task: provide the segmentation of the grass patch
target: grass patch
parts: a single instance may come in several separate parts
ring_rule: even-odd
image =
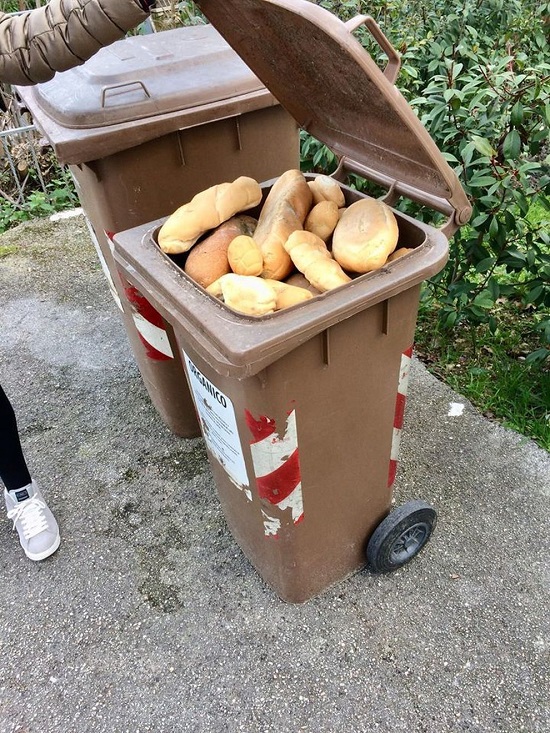
[[[16,245],[0,245],[0,259],[16,253],[18,249]]]
[[[548,359],[541,363],[526,363],[526,357],[540,346],[540,334],[535,331],[536,320],[532,312],[520,310],[514,302],[506,302],[499,305],[498,328],[493,334],[487,325],[473,326],[458,326],[452,331],[443,330],[438,322],[438,305],[431,303],[422,305],[419,314],[416,337],[416,354],[432,373],[468,399],[486,416],[531,438],[546,450],[550,450],[550,364]]]

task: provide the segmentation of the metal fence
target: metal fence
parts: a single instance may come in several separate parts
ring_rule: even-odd
[[[22,209],[25,205],[28,194],[33,191],[42,190],[46,195],[47,189],[45,174],[43,170],[44,162],[40,160],[39,151],[41,147],[39,134],[34,124],[25,124],[0,130],[0,196],[15,208]],[[51,173],[51,163],[47,166]]]

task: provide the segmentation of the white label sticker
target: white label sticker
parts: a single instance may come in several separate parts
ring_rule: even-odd
[[[196,366],[183,351],[184,361],[188,374],[191,389],[203,431],[203,436],[210,451],[224,468],[229,477],[239,488],[244,489],[249,485],[243,454],[238,432],[234,408],[229,397],[220,391]]]

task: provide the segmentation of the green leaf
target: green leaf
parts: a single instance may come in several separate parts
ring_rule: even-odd
[[[526,363],[534,364],[535,363],[541,363],[550,357],[550,350],[545,348],[541,348],[534,351],[527,355],[526,360],[525,358]]]
[[[507,160],[518,158],[521,150],[521,139],[517,129],[512,129],[506,136],[503,145],[503,154]]]
[[[499,228],[499,224],[498,220],[496,216],[493,216],[489,227],[489,233],[490,237],[494,238],[498,236]]]
[[[488,290],[484,290],[476,296],[473,302],[473,305],[484,310],[487,310],[492,308],[494,304],[494,300]]]
[[[489,257],[484,259],[477,263],[475,268],[477,272],[481,274],[487,272],[492,268],[496,261],[494,257]]]
[[[523,106],[519,100],[513,105],[511,112],[511,121],[512,125],[516,126],[520,125],[523,121],[524,117],[524,111]]]
[[[471,140],[476,149],[483,155],[492,158],[496,156],[497,152],[492,146],[488,139],[486,138],[475,135],[471,135]]]
[[[479,177],[473,176],[467,184],[471,187],[487,187],[495,182],[493,177],[489,176],[477,176]]]
[[[529,291],[526,295],[524,299],[525,303],[532,303],[536,302],[539,297],[541,296],[544,291],[544,285],[538,285],[538,286]]]

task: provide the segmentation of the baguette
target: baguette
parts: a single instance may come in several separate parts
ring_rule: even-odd
[[[207,288],[208,292],[216,297],[221,297],[226,305],[243,314],[259,316],[274,312],[276,307],[276,295],[275,291],[264,278],[240,275],[229,273],[222,276]]]
[[[163,251],[169,254],[176,254],[187,252],[204,233],[215,228],[238,213],[252,208],[260,203],[262,196],[262,192],[258,182],[251,178],[243,176],[230,183],[224,183],[213,186],[195,195],[191,201],[178,208],[166,221],[159,231],[158,238],[158,244]]]
[[[324,242],[313,233],[305,231],[295,231],[289,237],[285,244],[285,248],[296,267],[318,291],[323,292],[340,286],[351,281],[350,277],[345,273],[337,262],[333,259]]]
[[[292,285],[276,280],[266,279],[265,282],[269,284],[274,290],[276,294],[276,310],[280,310],[310,300],[313,296],[311,292],[306,288]]]
[[[292,263],[289,255],[285,250],[284,245],[290,234],[294,231],[303,229],[304,222],[311,207],[312,195],[303,175],[299,170],[288,170],[278,178],[268,195],[258,219],[258,225],[254,234],[254,239],[260,248],[263,259],[263,266],[262,277],[270,279],[282,280],[292,272]]]
[[[232,241],[239,237],[252,234],[256,225],[256,219],[246,215],[240,215],[229,219],[218,227],[204,239],[195,244],[188,254],[184,268],[185,273],[203,287],[207,288],[210,284],[223,275],[231,271],[229,256],[229,251]]]

